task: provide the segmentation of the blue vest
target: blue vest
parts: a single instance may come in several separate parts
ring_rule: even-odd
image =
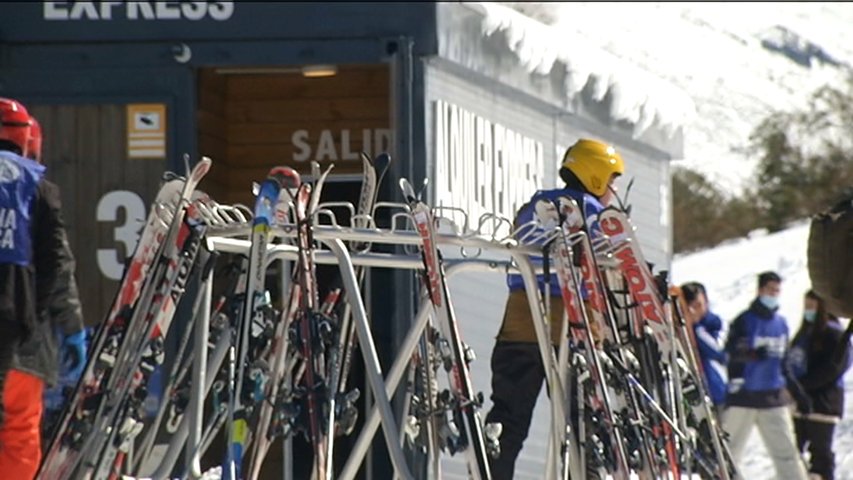
[[[32,264],[31,211],[32,203],[35,199],[38,186],[45,172],[45,167],[33,161],[8,151],[0,151],[0,263],[26,266]]]
[[[545,198],[553,201],[562,196],[568,196],[576,200],[584,211],[588,230],[594,235],[598,231],[597,218],[598,213],[604,208],[598,200],[591,195],[569,188],[547,190],[540,190],[535,193],[528,203],[523,206],[519,211],[516,218],[516,225],[520,227],[534,219],[535,205],[538,200]],[[520,274],[507,274],[507,284],[510,291],[524,290],[523,279]],[[561,293],[556,273],[551,273],[550,277],[550,288],[551,296],[560,297]],[[530,256],[531,262],[535,268],[542,265],[542,256]],[[536,275],[540,291],[545,287],[544,275]],[[530,229],[520,231],[520,236],[525,236]],[[553,272],[555,267],[552,261],[550,268]]]
[[[786,387],[786,382],[783,372],[783,366],[788,340],[788,328],[784,317],[774,312],[772,318],[766,319],[750,310],[744,314],[745,327],[749,346],[754,349],[761,347],[767,347],[767,357],[747,362],[742,373],[743,389],[747,391],[760,391],[780,389]]]

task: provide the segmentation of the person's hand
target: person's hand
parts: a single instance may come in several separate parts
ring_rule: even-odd
[[[765,359],[767,358],[769,353],[768,348],[767,346],[760,346],[752,351],[753,357],[756,359],[760,360]]]
[[[86,354],[87,354],[85,329],[78,332],[64,337],[61,348],[61,370],[63,378],[69,378],[78,379],[83,372],[86,364]]]
[[[592,337],[596,345],[600,345],[603,340],[603,336],[600,324],[598,320],[591,316],[589,324]]]
[[[814,409],[812,400],[807,397],[797,401],[797,411],[803,414],[807,415],[813,413]]]

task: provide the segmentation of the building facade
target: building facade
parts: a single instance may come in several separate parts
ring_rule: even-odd
[[[669,161],[681,155],[681,132],[667,134],[653,124],[637,136],[634,126],[609,114],[614,97],[596,95],[591,85],[569,99],[562,88],[564,72],[531,72],[519,59],[504,31],[484,33],[490,12],[481,6],[455,3],[369,3],[337,4],[258,2],[82,1],[44,1],[0,3],[0,95],[20,99],[42,123],[47,174],[61,187],[66,221],[78,265],[78,278],[87,324],[96,325],[105,315],[164,171],[184,172],[183,155],[212,157],[214,165],[200,187],[221,203],[252,203],[252,181],[260,181],[272,166],[289,164],[307,175],[309,160],[335,165],[323,200],[356,200],[361,179],[358,152],[390,151],[394,161],[379,198],[400,201],[396,179],[405,176],[417,184],[429,177],[428,200],[434,204],[461,207],[474,219],[490,211],[509,217],[537,188],[553,188],[563,151],[579,137],[595,137],[616,145],[625,158],[634,184],[629,200],[639,237],[649,260],[665,269],[671,255]],[[462,323],[480,357],[474,370],[478,388],[488,397],[488,357],[507,293],[501,276],[469,276],[452,280],[452,295]],[[381,360],[390,362],[413,317],[419,283],[412,273],[378,269],[369,276],[371,312]],[[390,467],[378,453],[364,472],[368,478],[384,478]],[[531,456],[519,463],[536,472],[537,460]]]

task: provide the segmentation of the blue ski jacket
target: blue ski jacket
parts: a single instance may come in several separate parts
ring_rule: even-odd
[[[730,406],[737,406],[753,408],[771,408],[788,405],[792,400],[786,388],[785,366],[784,362],[788,341],[789,330],[785,318],[773,310],[767,308],[756,298],[747,310],[739,315],[732,323],[725,348],[729,358],[728,369],[729,379],[726,403]]]
[[[538,190],[527,203],[520,208],[515,221],[515,228],[520,227],[534,219],[535,205],[541,199],[548,199],[553,201],[562,196],[569,196],[574,199],[583,210],[589,232],[594,235],[599,229],[596,216],[605,208],[596,197],[570,188],[561,188],[548,190]],[[518,274],[507,274],[507,282],[510,292],[524,290],[523,278]],[[556,273],[550,273],[550,296],[560,297],[561,293]],[[518,237],[523,237],[541,229],[529,227],[520,230]],[[534,267],[542,266],[542,256],[531,256],[531,261]],[[545,286],[545,275],[537,275],[538,285],[541,291]],[[555,267],[551,265],[552,272]]]
[[[710,397],[715,405],[724,404],[726,399],[726,354],[720,339],[722,322],[718,315],[708,311],[705,316],[693,325],[694,335],[696,339],[697,347],[708,387]]]

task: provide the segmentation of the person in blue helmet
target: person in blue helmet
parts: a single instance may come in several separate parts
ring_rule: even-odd
[[[499,455],[490,461],[494,480],[513,479],[517,458],[530,427],[534,407],[546,376],[521,275],[509,274],[507,278],[509,294],[502,323],[491,357],[493,407],[486,416],[486,423],[500,423],[502,427],[499,439],[500,447]],[[624,161],[612,146],[596,140],[582,139],[566,150],[559,174],[565,185],[561,188],[537,191],[528,202],[518,210],[514,225],[521,226],[533,219],[536,202],[544,198],[553,200],[566,195],[575,199],[583,210],[590,230],[597,231],[597,216],[615,196],[614,180],[624,173]],[[548,296],[550,300],[550,340],[555,347],[559,344],[562,327],[563,309],[559,285],[555,274],[551,274]],[[545,275],[538,275],[539,289],[545,290]],[[534,264],[542,264],[542,259],[532,258]]]
[[[723,323],[719,316],[710,311],[706,290],[703,284],[696,282],[689,282],[681,285],[680,290],[684,300],[685,310],[685,316],[692,328],[696,347],[701,363],[702,370],[709,394],[718,416],[722,411],[725,405],[727,385],[726,356],[721,336]]]
[[[794,429],[789,407],[792,402],[791,392],[801,397],[798,391],[788,392],[785,359],[789,337],[788,326],[784,317],[778,313],[782,279],[776,272],[768,271],[758,275],[758,293],[747,310],[741,313],[731,324],[725,347],[728,358],[728,372],[729,378],[725,410],[722,416],[722,427],[729,435],[728,442],[734,461],[740,465],[746,444],[752,429],[756,426],[773,462],[777,479],[806,480],[807,472],[795,444]]]

